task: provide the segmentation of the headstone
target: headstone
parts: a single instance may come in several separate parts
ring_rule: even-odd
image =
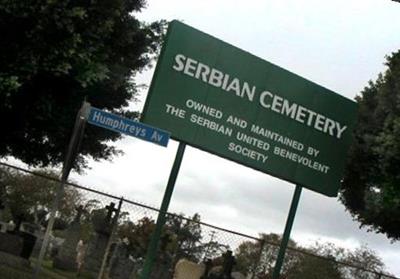
[[[246,276],[239,272],[232,272],[231,275],[232,279],[246,279]]]
[[[0,265],[5,265],[10,266],[17,269],[22,268],[27,268],[31,265],[27,258],[20,257],[22,253],[24,244],[24,240],[19,234],[13,233],[0,233]]]
[[[117,209],[115,207],[115,203],[111,202],[110,205],[109,205],[105,207],[107,210],[107,214],[105,219],[105,223],[107,224],[111,224],[112,217],[113,213],[117,212]]]
[[[27,222],[21,222],[19,229],[22,232],[24,232],[37,236],[40,234],[40,227],[39,225]]]
[[[235,257],[232,255],[232,251],[231,250],[227,250],[226,253],[223,254],[223,265],[222,278],[225,279],[232,279],[231,275],[233,267],[236,263]]]
[[[173,279],[199,279],[204,275],[205,269],[205,265],[203,264],[198,264],[190,261],[186,259],[181,259],[176,263],[175,267]]]
[[[0,221],[0,232],[5,233],[7,232],[8,228],[8,223]]]
[[[154,264],[153,269],[149,278],[152,279],[170,279],[173,274],[174,270],[173,269],[171,270],[171,264],[163,261],[157,260]]]
[[[77,272],[79,275],[81,271],[84,264],[84,260],[87,248],[87,245],[82,241],[84,240],[79,240],[77,245],[76,248],[76,260],[77,268]]]
[[[208,272],[204,275],[202,279],[233,279],[242,278],[241,275],[243,275],[236,272],[232,272],[234,265],[236,265],[236,260],[234,256],[232,255],[232,251],[228,250],[222,255],[223,260],[222,265],[217,265],[210,268],[208,266],[207,270]],[[245,278],[244,275],[243,278]]]
[[[3,214],[5,207],[3,203],[2,193],[0,191],[0,221],[3,221]]]
[[[106,206],[107,211],[105,217],[102,213],[102,211],[95,212],[92,218],[92,221],[95,232],[89,241],[88,246],[87,252],[84,261],[83,272],[93,274],[97,274],[100,270],[105,252],[110,236],[112,228],[112,223],[113,215],[117,210],[115,207],[115,203],[110,203],[110,205]]]
[[[88,248],[84,261],[83,271],[85,272],[97,274],[99,272],[105,252],[108,240],[109,240],[109,235],[107,235],[99,233],[95,233],[93,237],[90,240],[88,244]]]
[[[130,256],[129,249],[129,242],[126,237],[125,239],[116,244],[110,262],[110,269],[109,274],[111,279],[121,279],[130,278],[135,267],[135,263]]]
[[[0,233],[0,251],[6,253],[11,254],[16,256],[20,256],[22,251],[23,243],[23,238],[16,234],[4,233]]]
[[[149,278],[152,279],[169,279],[173,276],[174,272],[174,266],[175,264],[174,259],[174,255],[168,250],[171,250],[169,246],[177,236],[170,232],[165,232],[160,239],[159,252],[155,260],[153,269]]]
[[[53,259],[58,255],[62,245],[64,244],[65,240],[65,238],[58,237],[56,236],[50,235],[49,238],[49,244],[47,252],[49,257],[50,256]],[[33,255],[35,255],[38,257],[40,253],[40,249],[44,239],[44,237],[40,237],[42,238],[38,238],[37,242],[34,248]]]
[[[30,266],[29,258],[32,251],[33,246],[37,237],[31,235],[32,228],[26,228],[29,232],[24,231],[23,227],[21,232],[19,229],[22,223],[22,215],[19,222],[18,229],[11,223],[3,222],[3,217],[4,206],[2,196],[0,198],[0,215],[1,220],[0,225],[0,265],[5,265],[10,266],[14,268],[29,268]]]
[[[207,279],[208,277],[208,275],[213,266],[213,263],[211,259],[207,258],[204,261],[205,269],[204,273],[201,277],[200,279]]]
[[[15,229],[15,222],[14,224],[13,220],[10,220],[8,223],[8,230],[6,231],[14,231]]]
[[[23,246],[20,256],[26,259],[29,259],[32,253],[37,239],[40,235],[41,230],[39,225],[26,222],[21,222],[19,225],[19,230],[18,234],[23,238]]]
[[[80,222],[81,216],[84,211],[83,206],[76,207],[77,214],[73,221],[71,222],[70,226],[66,229],[65,234],[65,240],[59,248],[56,256],[53,261],[53,267],[64,270],[74,271],[77,270],[77,261],[76,263],[77,250],[76,252],[78,242],[81,238],[81,226]]]
[[[210,270],[205,278],[206,279],[221,279],[222,277],[223,267],[219,265],[215,266],[213,266]]]

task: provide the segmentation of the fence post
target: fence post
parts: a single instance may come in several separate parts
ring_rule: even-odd
[[[123,201],[124,200],[123,197],[121,197],[117,210],[116,214],[113,219],[112,224],[111,232],[110,235],[105,251],[103,258],[101,267],[98,275],[98,279],[102,279],[104,274],[105,269],[107,262],[107,260],[110,250],[113,239],[113,237],[117,229],[118,225],[118,220],[120,213]]]

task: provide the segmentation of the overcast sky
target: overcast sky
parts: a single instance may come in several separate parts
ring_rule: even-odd
[[[205,1],[149,0],[147,8],[137,17],[148,22],[161,19],[177,19],[251,53],[315,82],[351,99],[358,94],[370,79],[376,79],[378,73],[384,70],[384,56],[400,48],[400,4],[387,0],[347,0],[325,1],[316,0],[256,1]],[[256,236],[260,232],[283,233],[287,215],[294,189],[294,185],[201,151],[187,147],[170,206],[170,211],[192,215],[198,211],[203,221]],[[73,175],[74,179],[84,184],[156,206],[160,205],[178,144],[173,141],[165,148],[132,138],[125,138],[116,144],[126,153],[110,162],[90,163],[91,169],[83,176]],[[400,277],[400,255],[400,244],[391,244],[385,236],[367,232],[355,222],[336,198],[329,198],[304,189],[301,198],[291,237],[302,244],[312,243],[317,240],[327,240],[351,248],[365,243],[378,252],[391,272]],[[150,83],[152,71],[148,71],[138,77],[138,82]],[[143,91],[136,107],[141,109],[147,92]]]

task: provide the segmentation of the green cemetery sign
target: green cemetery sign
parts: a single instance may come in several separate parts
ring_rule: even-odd
[[[170,25],[165,44],[158,62],[144,110],[143,122],[170,131],[172,138],[247,166],[308,188],[328,196],[336,196],[345,163],[345,156],[351,140],[356,112],[355,103],[321,86],[204,33],[174,20]]]

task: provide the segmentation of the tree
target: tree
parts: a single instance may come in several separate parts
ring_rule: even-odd
[[[147,217],[143,217],[143,218],[137,221],[136,223],[129,220],[125,220],[118,228],[118,236],[122,239],[126,237],[129,241],[129,249],[132,253],[135,258],[143,258],[145,257],[148,245],[151,235],[155,228],[155,221]]]
[[[7,207],[14,222],[21,220],[28,221],[37,224],[46,225],[48,214],[52,206],[53,201],[59,182],[51,180],[32,174],[24,174],[5,168],[0,168],[0,186],[5,206]],[[78,205],[83,204],[84,200],[79,191],[71,187],[66,187],[59,207],[59,214],[57,218],[56,227],[65,228],[68,223],[72,221],[75,216],[75,210]],[[49,170],[41,170],[36,173],[50,177],[57,178],[57,174]]]
[[[348,279],[373,279],[377,278],[377,274],[384,273],[389,275],[385,270],[385,266],[374,250],[370,249],[366,245],[362,245],[354,250],[351,250],[336,246],[332,243],[318,243],[306,248],[300,248],[306,253],[298,253],[298,257],[296,262],[288,272],[288,279],[295,278],[305,278]]]
[[[377,274],[384,273],[389,275],[385,270],[385,266],[382,261],[373,250],[364,245],[359,247],[353,251],[351,250],[339,247],[331,243],[317,243],[308,247],[302,247],[292,240],[289,240],[289,247],[297,249],[296,251],[290,250],[286,252],[284,264],[281,273],[280,278],[289,279],[311,279],[315,278],[334,279],[375,279]],[[279,247],[280,236],[275,234],[261,234],[261,241],[254,242],[246,241],[239,245],[235,252],[235,256],[237,261],[236,269],[244,274],[254,274],[256,278],[271,279]],[[275,242],[277,245],[270,245]],[[260,255],[261,246],[263,249]],[[262,242],[266,243],[262,246]]]
[[[347,250],[338,247],[331,243],[324,243],[322,244],[317,242],[313,246],[305,248],[303,247],[299,249],[305,253],[296,253],[296,260],[287,273],[287,278],[290,279],[311,279],[315,278],[338,279],[343,279],[347,278],[343,274],[337,261],[344,260]]]
[[[173,264],[175,264],[179,259],[184,258],[191,260],[195,262],[200,261],[204,251],[204,247],[202,246],[200,242],[202,238],[202,232],[200,224],[200,215],[196,213],[192,218],[184,220],[182,215],[169,215],[167,219],[165,229],[169,239],[166,240],[173,244],[169,246],[172,248],[171,254],[173,255]]]
[[[400,128],[400,49],[386,58],[387,70],[374,82],[370,82],[356,99],[359,106],[358,119],[355,130],[353,143],[349,153],[349,157],[340,193],[340,199],[355,219],[359,221],[362,226],[366,226],[373,231],[384,233],[393,240],[400,240],[400,190],[398,186],[400,182]]]
[[[4,132],[0,140],[0,157],[13,156],[32,166],[47,166],[56,165],[63,161],[74,123],[75,116],[85,97],[94,106],[128,116],[133,116],[138,114],[125,110],[129,101],[135,101],[138,86],[133,79],[136,73],[149,66],[152,58],[159,46],[165,26],[164,22],[145,24],[135,18],[134,13],[139,13],[146,3],[144,0],[104,0],[98,1],[82,0],[60,1],[34,0],[23,1],[5,0],[0,2],[0,32],[2,36],[0,47],[0,118],[6,120],[2,122]],[[118,134],[88,126],[75,167],[85,167],[87,155],[97,159],[109,159],[119,151],[105,143],[119,138]]]
[[[318,279],[322,278],[327,279],[344,279],[341,274],[338,264],[334,260],[334,258],[330,256],[326,259],[311,256],[307,255],[299,255],[299,259],[289,272],[286,278],[291,279]]]
[[[261,251],[261,247],[260,242],[245,241],[239,245],[235,252],[236,260],[237,264],[236,265],[236,269],[244,274],[252,273],[261,274],[265,272],[265,268],[258,263],[258,260],[260,256]]]
[[[240,244],[238,248],[236,249],[235,254],[237,261],[236,269],[244,274],[253,273],[257,275],[260,278],[270,278],[273,272],[279,249],[279,244],[281,240],[281,236],[273,233],[269,234],[260,234],[261,241],[254,242],[252,241],[246,241]],[[293,264],[296,259],[296,255],[287,251],[281,273],[282,277],[285,278],[286,274]],[[288,247],[294,248],[297,246],[296,242],[290,239],[288,243]],[[271,245],[272,243],[277,245]]]
[[[367,279],[375,279],[379,273],[383,273],[390,275],[385,269],[385,266],[380,257],[376,253],[376,252],[365,245],[361,245],[354,250],[351,250],[339,247],[331,243],[316,243],[316,244],[305,249],[306,252],[322,257],[317,260],[313,260],[320,262],[320,266],[331,266],[327,269],[332,277],[327,276],[322,278]],[[349,265],[342,264],[338,264],[338,262],[347,264]],[[340,270],[340,274],[336,273]],[[339,275],[341,277],[334,277]]]
[[[357,248],[353,251],[349,251],[344,261],[364,269],[350,268],[348,271],[350,278],[369,279],[374,279],[377,277],[374,273],[366,271],[365,270],[373,271],[377,273],[382,273],[389,274],[385,270],[385,266],[381,259],[378,256],[375,251],[369,248],[365,245],[361,245],[363,246]]]

